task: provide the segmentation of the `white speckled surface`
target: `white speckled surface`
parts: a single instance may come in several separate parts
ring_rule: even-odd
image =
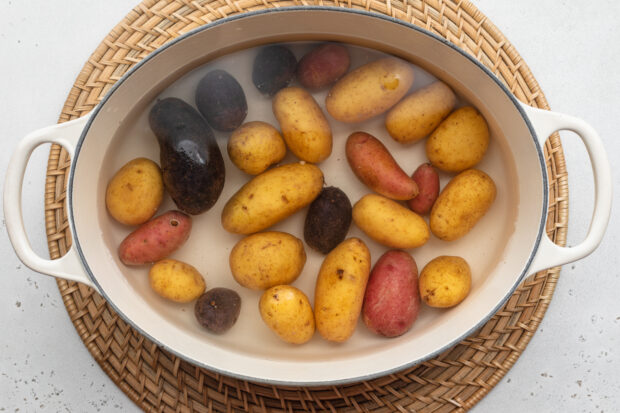
[[[564,268],[551,305],[541,326],[521,358],[494,390],[475,407],[475,412],[498,411],[508,412],[537,411],[615,412],[620,401],[620,303],[616,296],[620,288],[620,260],[616,244],[620,235],[617,214],[612,213],[609,230],[599,249],[589,257]],[[13,252],[6,234],[3,230],[0,239],[3,285],[0,296],[0,412],[121,411],[140,411],[114,384],[97,365],[80,340],[67,315],[54,280],[24,268]],[[522,1],[474,0],[475,5],[493,21],[515,46],[538,80],[553,110],[579,116],[592,124],[604,140],[612,165],[615,182],[620,182],[617,156],[620,152],[620,141],[617,137],[620,101],[620,26],[616,23],[620,12],[620,3],[612,0],[572,0]],[[67,94],[84,62],[109,31],[136,3],[130,0],[64,0],[60,2],[0,0],[0,53],[1,59],[0,128],[4,149],[0,154],[2,185],[8,160],[19,139],[30,131],[56,122]],[[585,236],[592,208],[592,176],[587,167],[588,158],[579,140],[569,133],[561,135],[569,172],[570,196],[569,245],[577,243]],[[44,178],[48,147],[41,147],[36,152],[27,174],[24,187],[24,213],[33,246],[42,256],[47,256],[43,211]],[[614,206],[619,201],[616,188]]]

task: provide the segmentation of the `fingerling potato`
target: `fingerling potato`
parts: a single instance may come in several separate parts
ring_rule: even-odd
[[[295,87],[288,87],[281,90],[274,96],[272,104],[274,114],[279,123],[284,139],[291,152],[301,160],[313,163],[318,163],[324,160],[332,153],[332,134],[330,126],[321,109],[311,94],[301,88]]]
[[[286,154],[286,146],[284,141],[278,130],[271,125],[261,121],[253,121],[244,124],[233,131],[228,141],[227,150],[231,161],[240,169],[244,172],[253,175],[257,175],[263,172],[270,166],[277,163],[283,159]]]
[[[312,202],[319,194],[323,186],[323,174],[317,166],[310,164],[295,163],[280,166],[266,171],[255,177],[236,192],[224,206],[221,217],[222,226],[229,232],[244,234],[249,234],[263,230],[286,218]]]
[[[355,132],[348,137],[346,144],[346,154],[350,167],[358,178],[372,190],[391,199],[406,200],[416,197],[419,191],[416,182],[404,172],[383,144],[373,136],[364,132]]]
[[[315,330],[315,323],[313,311],[307,296],[301,291],[293,286],[285,285],[281,285],[272,287],[264,292],[259,301],[259,310],[261,317],[267,326],[281,339],[286,342],[293,344],[302,344],[310,340],[314,334]]]
[[[302,57],[297,66],[296,73],[298,81],[306,88],[311,90],[320,89],[333,83],[345,74],[348,70],[350,63],[350,57],[347,49],[345,46],[333,43],[327,43],[316,47]]]
[[[144,223],[154,216],[163,199],[164,187],[161,169],[156,163],[149,159],[143,158],[137,158],[129,162],[116,172],[110,181],[106,189],[106,207],[111,216],[117,221],[126,225],[139,225]]]
[[[429,306],[441,308],[453,307],[463,301],[469,293],[471,286],[471,270],[468,264],[463,258],[455,256],[440,256],[430,261],[421,271],[419,282],[419,287],[422,300]]]
[[[150,220],[128,235],[121,243],[119,247],[119,256],[122,262],[127,265],[141,265],[158,261],[167,257],[182,246],[186,242],[189,237],[192,225],[192,220],[190,216],[179,211],[170,211]]]
[[[186,263],[171,259],[164,259],[154,264],[149,271],[149,281],[150,285],[155,292],[162,297],[176,302],[183,303],[190,302],[198,298],[204,293],[206,286],[204,279],[197,269]]]
[[[320,268],[315,288],[315,313],[316,327],[322,337],[329,341],[344,342],[354,333],[361,310],[364,294],[370,271],[370,253],[363,241],[357,238],[349,238],[341,243],[327,255]]]
[[[496,187],[494,182],[485,172],[475,169],[470,169],[461,173],[450,180],[435,202],[430,214],[430,228],[433,234],[444,241],[452,241],[465,236],[487,212],[496,198]]]
[[[406,249],[419,247],[425,244],[430,236],[429,228],[424,219],[414,212],[394,201],[376,194],[368,194],[361,198],[353,207],[353,220],[360,229],[370,237],[376,241],[391,248]]]
[[[457,109],[445,119],[429,137],[426,142],[426,154],[432,165],[446,172],[460,172],[466,169],[471,168],[480,162],[487,150],[490,138],[488,126],[483,116],[474,107],[468,106]]]
[[[418,214],[423,215],[428,213],[431,209],[439,194],[440,186],[439,176],[437,172],[430,163],[424,163],[417,168],[413,173],[412,178],[418,186],[419,192],[417,196],[407,202],[410,209]]]
[[[420,306],[420,298],[418,290],[418,271],[415,261],[411,255],[403,251],[397,250],[389,250],[377,261],[371,272],[365,293],[362,311],[363,321],[372,332],[387,337],[394,337],[402,335],[411,328],[417,317]]]
[[[229,257],[229,262],[232,274],[236,281],[243,286],[255,290],[263,290],[278,285],[292,283],[300,274],[306,262],[306,255],[302,241],[292,235],[282,232],[273,231],[253,234],[242,239],[233,248]]]
[[[437,81],[407,96],[396,105],[387,113],[385,123],[386,128],[391,137],[397,141],[404,144],[417,142],[429,135],[452,110],[456,103],[456,96],[452,91],[445,83]]]
[[[327,95],[325,103],[327,111],[336,120],[349,123],[361,122],[383,113],[396,104],[408,91],[413,83],[414,77],[414,72],[410,64],[400,59],[393,57],[386,57],[366,64],[350,72],[336,82]]]

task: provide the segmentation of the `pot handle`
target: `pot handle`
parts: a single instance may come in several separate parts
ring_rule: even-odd
[[[569,130],[575,132],[582,140],[588,153],[593,171],[594,185],[594,208],[589,230],[584,240],[576,246],[570,247],[561,247],[552,242],[546,235],[542,237],[538,250],[530,267],[530,274],[549,268],[570,263],[586,256],[593,252],[601,242],[610,218],[612,198],[612,180],[609,162],[601,140],[596,131],[583,120],[563,114],[539,109],[521,104],[532,123],[541,146],[543,146],[548,137],[554,132],[562,130]]]
[[[10,240],[17,255],[25,265],[33,270],[44,274],[80,282],[96,289],[90,278],[86,275],[79,256],[73,245],[64,256],[54,260],[45,259],[36,254],[32,249],[25,230],[22,212],[22,193],[23,181],[27,164],[35,148],[44,143],[55,143],[65,147],[73,160],[75,148],[90,114],[88,114],[80,118],[34,131],[20,141],[10,160],[5,179],[4,196],[4,212],[6,227]]]

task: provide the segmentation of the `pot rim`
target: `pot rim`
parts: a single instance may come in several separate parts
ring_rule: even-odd
[[[329,6],[288,6],[275,9],[261,9],[223,18],[199,27],[181,35],[156,49],[129,69],[110,89],[92,111],[76,144],[72,165],[77,161],[83,144],[93,122],[98,114],[118,88],[135,72],[148,62],[165,50],[205,30],[233,21],[270,13],[281,13],[311,11],[336,12],[363,15],[401,25],[430,37],[457,52],[472,63],[494,82],[510,100],[526,125],[535,146],[541,168],[542,182],[542,209],[536,238],[522,271],[511,287],[492,310],[463,334],[424,356],[394,368],[375,373],[335,380],[305,382],[301,381],[289,381],[248,376],[214,367],[192,358],[166,345],[145,331],[122,312],[103,289],[89,266],[83,251],[74,225],[73,198],[73,184],[75,173],[74,167],[70,169],[67,191],[68,220],[73,237],[73,242],[82,265],[88,276],[99,292],[112,307],[117,314],[145,337],[167,351],[182,359],[214,372],[243,380],[273,385],[318,386],[344,384],[369,380],[398,372],[428,360],[436,356],[464,339],[483,326],[505,303],[524,279],[538,250],[545,228],[548,205],[548,178],[544,156],[534,127],[519,101],[493,72],[467,52],[448,40],[420,27],[393,17],[369,11]]]

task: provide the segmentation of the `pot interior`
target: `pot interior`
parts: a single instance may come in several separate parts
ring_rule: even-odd
[[[89,272],[110,303],[141,332],[173,352],[197,364],[238,377],[279,383],[316,384],[349,381],[384,374],[429,358],[481,325],[510,294],[526,271],[537,245],[546,204],[544,163],[532,132],[514,100],[488,73],[461,52],[442,41],[408,25],[364,13],[315,9],[260,13],[210,26],[186,36],[152,55],[112,90],[97,112],[81,141],[72,175],[70,201],[75,239]],[[146,119],[155,97],[176,96],[194,105],[194,88],[203,75],[216,68],[226,69],[242,84],[249,106],[246,121],[261,120],[278,127],[271,109],[271,99],[261,95],[251,82],[252,63],[259,46],[275,42],[287,44],[298,59],[316,43],[327,40],[348,43],[352,58],[351,69],[389,53],[414,63],[416,79],[411,90],[417,90],[437,78],[450,85],[459,97],[459,105],[472,104],[485,116],[492,134],[489,149],[478,168],[488,173],[497,185],[497,197],[491,209],[469,234],[457,241],[443,242],[434,237],[424,246],[410,251],[420,271],[428,261],[440,255],[458,255],[469,261],[473,276],[471,293],[463,302],[452,309],[440,310],[423,305],[414,327],[404,335],[390,340],[371,334],[361,320],[351,340],[338,345],[324,341],[317,332],[311,341],[299,347],[282,342],[263,324],[257,308],[261,293],[238,285],[230,273],[228,254],[242,236],[226,232],[220,225],[221,210],[229,197],[251,178],[231,163],[226,150],[228,133],[215,133],[226,164],[226,185],[216,205],[209,212],[193,217],[193,230],[187,243],[170,257],[196,266],[206,280],[207,288],[226,287],[236,290],[242,297],[242,312],[235,326],[223,335],[214,335],[201,328],[193,316],[193,304],[174,304],[157,296],[148,285],[148,266],[128,268],[118,260],[117,249],[123,238],[133,230],[114,221],[105,209],[105,189],[114,172],[135,157],[147,157],[159,163],[159,147]],[[333,130],[333,154],[320,165],[327,185],[342,188],[353,204],[370,190],[357,180],[346,161],[344,146],[348,134],[361,129],[381,139],[407,174],[426,161],[423,142],[405,147],[391,139],[383,127],[384,115],[359,124],[348,125],[335,121],[325,112]],[[306,293],[312,304],[315,279],[324,256],[305,245],[308,258],[302,275],[292,284]],[[288,232],[302,240],[306,208],[270,229]],[[370,248],[373,265],[388,248],[371,240],[353,224],[347,237],[361,237]],[[157,214],[176,208],[168,196]],[[323,109],[327,90],[312,94]],[[441,173],[442,189],[452,175]],[[296,158],[289,153],[282,163],[295,162]]]

